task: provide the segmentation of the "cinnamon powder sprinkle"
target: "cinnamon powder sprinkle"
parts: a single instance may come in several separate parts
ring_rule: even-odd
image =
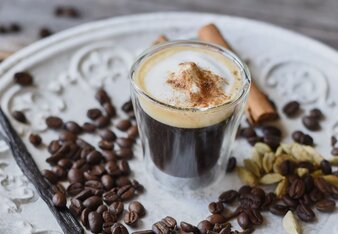
[[[226,102],[229,98],[225,93],[224,87],[227,83],[225,79],[215,74],[208,70],[198,67],[195,63],[191,62],[185,62],[178,64],[180,68],[178,72],[174,72],[170,73],[167,82],[172,88],[180,91],[185,93],[189,103],[190,107],[202,107],[217,106],[222,104]]]

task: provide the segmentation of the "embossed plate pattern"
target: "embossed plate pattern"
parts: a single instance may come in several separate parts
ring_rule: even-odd
[[[93,97],[94,91],[98,86],[104,85],[111,95],[115,106],[120,107],[129,97],[128,74],[129,68],[136,56],[152,42],[160,33],[164,33],[171,39],[195,38],[197,29],[205,23],[215,22],[236,51],[248,62],[255,80],[280,107],[289,100],[296,99],[303,103],[304,112],[313,107],[320,107],[326,115],[322,131],[312,134],[320,152],[329,157],[329,139],[332,134],[338,135],[338,56],[337,52],[315,41],[291,32],[266,24],[245,19],[218,15],[190,13],[161,13],[123,17],[88,24],[66,31],[34,44],[16,54],[0,65],[0,104],[8,114],[12,110],[22,109],[32,122],[28,127],[12,120],[15,127],[19,131],[40,168],[48,167],[45,161],[47,154],[45,149],[36,149],[27,142],[27,135],[31,132],[41,132],[46,143],[57,135],[52,132],[47,132],[43,119],[50,114],[62,116],[66,120],[76,120],[81,123],[85,120],[85,109],[98,106]],[[34,189],[22,175],[6,147],[0,141],[0,233],[60,233],[60,229],[45,204],[37,197]],[[143,168],[141,150],[137,144],[135,157],[130,164],[136,176],[148,191],[138,198],[148,210],[147,216],[142,220],[140,228],[149,228],[151,224],[166,215],[172,215],[180,221],[195,223],[208,215],[207,204],[215,199],[221,191],[232,188],[239,188],[241,184],[235,175],[226,175],[207,188],[197,191],[169,192],[150,178]],[[321,214],[316,223],[303,225],[305,233],[330,233],[338,229],[337,212],[331,215]],[[11,82],[14,72],[28,69],[35,77],[35,86],[29,89],[20,89]],[[259,229],[259,233],[282,233],[281,218],[266,214],[266,223]],[[289,135],[295,129],[304,130],[299,119],[288,120],[282,115],[282,119],[284,135]],[[249,146],[240,140],[235,143],[233,154],[240,158],[250,155]],[[97,139],[86,136],[88,140],[96,143]],[[292,141],[286,137],[285,142]]]

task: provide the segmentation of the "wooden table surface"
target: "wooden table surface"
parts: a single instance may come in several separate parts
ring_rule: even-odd
[[[41,27],[47,27],[56,32],[90,21],[122,15],[151,12],[168,11],[183,11],[208,12],[232,15],[265,21],[274,24],[302,33],[319,40],[335,48],[338,48],[338,0],[52,0],[0,0],[0,23],[5,25],[14,22],[18,22],[22,27],[22,32],[14,34],[0,34],[0,50],[15,50],[29,44],[38,39],[38,32]],[[57,17],[54,14],[55,6],[68,5],[76,7],[81,14],[81,18],[73,19]]]

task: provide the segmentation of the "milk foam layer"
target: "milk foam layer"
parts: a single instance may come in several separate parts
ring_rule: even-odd
[[[142,108],[145,112],[153,118],[163,123],[173,126],[183,128],[199,128],[208,126],[219,123],[230,117],[234,111],[234,106],[230,107],[224,104],[229,103],[238,98],[241,94],[243,84],[242,73],[237,66],[231,59],[216,51],[206,48],[198,48],[187,46],[177,46],[164,49],[144,59],[135,72],[133,80],[142,91],[154,99],[167,105],[162,105],[143,96],[139,96],[139,101]],[[187,93],[199,91],[195,84],[190,85],[191,90],[177,89],[169,82],[173,75],[179,75],[182,70],[188,68],[183,64],[194,64],[200,69],[211,73],[224,81],[221,85],[223,95],[216,103],[213,98],[211,102],[193,102]]]

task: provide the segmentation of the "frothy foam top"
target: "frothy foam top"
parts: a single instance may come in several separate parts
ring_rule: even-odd
[[[185,108],[196,108],[203,111],[186,111],[164,106],[154,102],[144,97],[139,96],[139,101],[142,108],[148,115],[161,122],[169,125],[184,128],[199,128],[216,124],[230,117],[234,110],[222,105],[228,103],[238,98],[241,93],[243,82],[238,66],[229,58],[218,52],[207,48],[199,48],[187,46],[178,46],[166,48],[144,59],[135,72],[133,79],[139,88],[149,96],[156,100],[174,107]]]

